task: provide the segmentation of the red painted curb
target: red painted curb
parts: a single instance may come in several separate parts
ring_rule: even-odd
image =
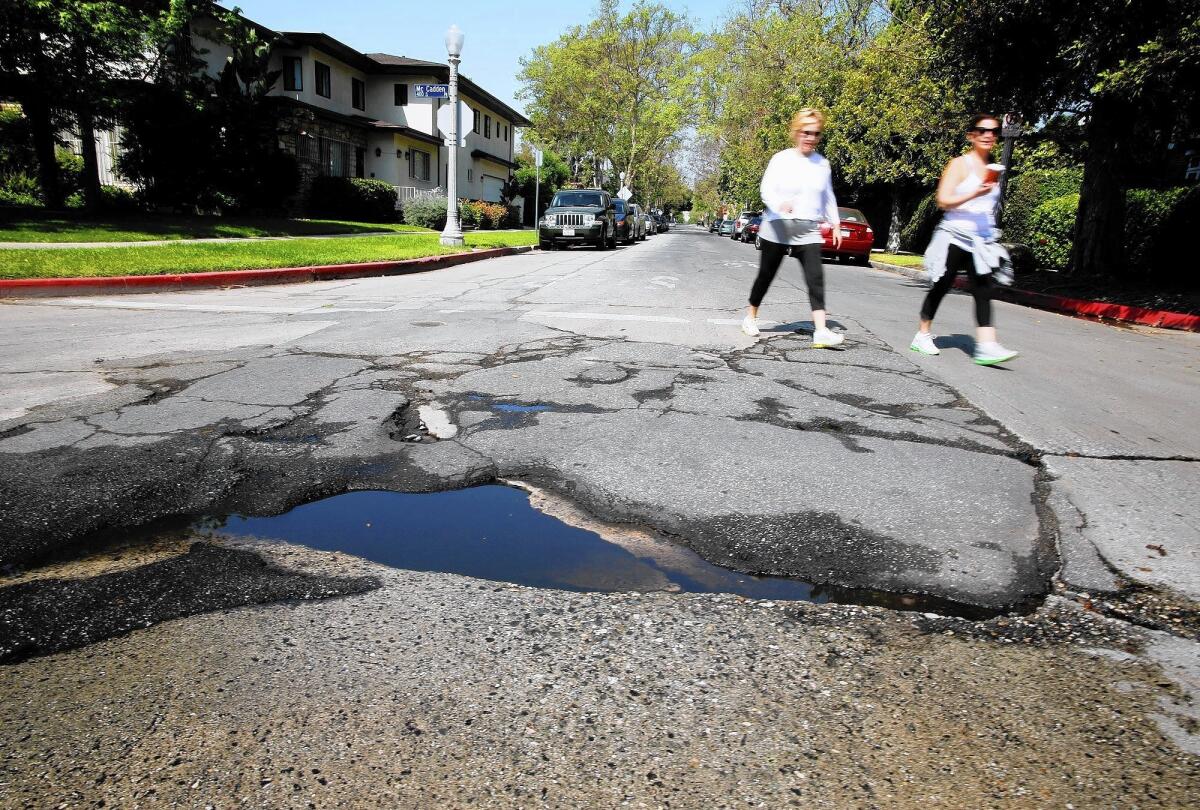
[[[1048,311],[1094,320],[1110,320],[1162,328],[1194,332],[1200,332],[1200,315],[1196,315],[1060,296],[1008,287],[995,287],[994,297],[1008,302]],[[913,277],[920,277],[922,271],[881,262],[872,262],[880,267]],[[966,279],[958,278],[954,284],[957,289],[966,289]]]
[[[477,261],[532,251],[532,246],[498,248],[405,260],[302,267],[154,275],[74,278],[0,279],[0,297],[45,297],[92,294],[159,292],[183,289],[195,289],[293,283],[333,279],[396,275],[425,272]]]

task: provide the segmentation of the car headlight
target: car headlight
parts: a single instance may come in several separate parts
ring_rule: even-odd
[[[592,214],[592,224],[598,224],[602,222],[604,218],[602,214]]]
[[[555,226],[555,215],[545,215],[542,219],[542,224],[548,226]]]

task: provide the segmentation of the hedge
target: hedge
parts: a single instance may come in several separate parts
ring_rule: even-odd
[[[931,238],[934,230],[941,219],[941,212],[936,201],[936,192],[932,192],[923,198],[901,231],[900,237],[901,249],[918,253],[923,252]]]
[[[1042,202],[1033,212],[1029,220],[1029,237],[1027,242],[1040,269],[1060,271],[1066,268],[1072,250],[1074,225],[1080,197],[1078,192]]]
[[[397,193],[395,188],[385,181],[372,179],[332,177],[321,176],[314,179],[309,193],[308,210],[310,214],[317,217],[374,222],[391,222],[397,219]]]
[[[1015,173],[1008,183],[1006,198],[1001,224],[1005,242],[1032,244],[1033,213],[1044,203],[1079,192],[1082,184],[1082,168],[1056,169],[1034,170]]]

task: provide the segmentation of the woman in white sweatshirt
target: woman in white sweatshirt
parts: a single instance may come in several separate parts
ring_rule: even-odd
[[[819,222],[824,221],[830,225],[835,249],[841,246],[840,223],[837,203],[832,189],[830,164],[815,150],[823,135],[824,115],[818,110],[806,107],[795,114],[788,128],[796,147],[778,152],[770,160],[760,186],[761,197],[766,207],[759,233],[762,246],[759,272],[751,291],[748,313],[742,324],[742,332],[753,337],[760,334],[757,324],[758,309],[786,254],[794,248],[798,251],[808,290],[814,325],[813,348],[831,348],[842,344],[844,337],[827,329],[821,251],[823,243]]]

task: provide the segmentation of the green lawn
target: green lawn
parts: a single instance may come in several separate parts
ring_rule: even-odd
[[[0,211],[0,242],[97,242],[236,237],[291,236],[365,233],[382,231],[405,232],[427,232],[424,228],[398,224],[278,218],[255,218],[139,215],[99,217],[25,214],[4,216]]]
[[[874,261],[878,261],[883,263],[906,267],[920,268],[923,264],[923,257],[919,255],[914,255],[883,253],[873,253],[870,258]]]
[[[462,252],[474,248],[534,245],[537,237],[535,231],[475,231],[466,234],[466,248],[447,248],[439,245],[439,233],[423,229],[419,233],[307,240],[224,243],[190,243],[183,241],[171,245],[33,250],[23,249],[0,249],[0,278],[89,277],[203,272],[207,271],[309,266],[406,259]]]

